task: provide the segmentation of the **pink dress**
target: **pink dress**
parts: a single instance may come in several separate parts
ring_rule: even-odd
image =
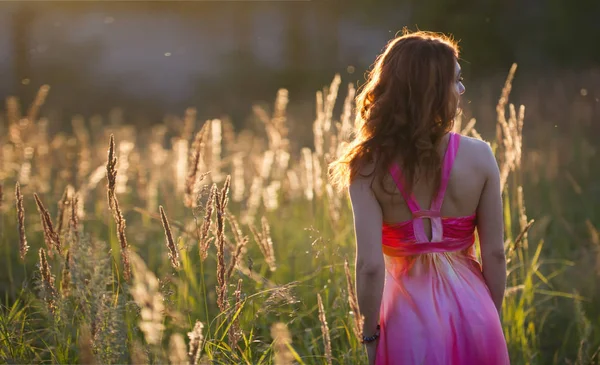
[[[508,352],[500,321],[475,253],[474,238],[476,215],[461,217],[441,217],[440,211],[451,171],[460,143],[460,135],[451,133],[443,163],[443,171],[440,189],[429,210],[422,210],[413,196],[407,196],[402,184],[403,179],[399,167],[395,164],[390,172],[413,215],[413,219],[395,224],[383,223],[383,249],[386,265],[386,275],[380,315],[381,334],[377,349],[376,364],[460,365],[509,364]],[[429,218],[431,222],[432,240],[428,239],[424,230],[423,218]]]

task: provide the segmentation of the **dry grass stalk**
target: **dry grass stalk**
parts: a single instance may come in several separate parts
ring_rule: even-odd
[[[214,207],[214,201],[215,197],[218,193],[216,184],[213,184],[211,188],[210,193],[208,199],[206,203],[205,214],[201,230],[199,236],[199,249],[201,260],[203,261],[207,258],[210,241],[208,238],[211,224],[212,224],[212,214]]]
[[[519,186],[517,189],[517,205],[519,212],[519,220],[520,228],[521,232],[524,232],[522,239],[524,248],[528,248],[528,239],[527,230],[525,229],[528,224],[528,218],[526,212],[523,193],[523,187]]]
[[[176,334],[171,335],[169,343],[169,354],[168,356],[170,364],[187,364],[188,360],[186,344],[183,335],[178,333],[174,333]]]
[[[238,343],[241,338],[241,331],[239,318],[241,314],[240,312],[242,307],[242,279],[238,279],[238,283],[234,294],[235,300],[234,314],[235,318],[232,323],[229,330],[229,344],[232,349],[238,346]]]
[[[252,225],[248,225],[266,261],[271,271],[275,271],[276,269],[275,257],[274,253],[272,240],[270,234],[270,229],[267,218],[263,216],[261,220],[261,225],[262,231],[260,232]]]
[[[248,198],[247,203],[247,209],[242,219],[243,222],[246,223],[253,221],[261,201],[262,195],[260,192],[263,190],[263,179],[259,176],[254,176],[249,191],[251,192]]]
[[[44,239],[48,249],[48,253],[52,258],[52,249],[56,249],[59,254],[62,254],[62,246],[60,240],[59,234],[55,231],[50,215],[48,211],[44,206],[36,192],[34,196],[38,211],[40,215],[43,227]]]
[[[243,237],[236,220],[231,214],[226,214],[231,226],[234,233],[234,237],[236,242],[235,250],[231,256],[230,263],[228,268],[226,277],[229,279],[232,275],[235,268],[240,261],[241,263],[242,256],[245,250],[246,245],[248,241],[248,237]]]
[[[338,156],[337,153],[340,143],[338,143],[339,138],[338,135],[334,134],[330,134],[329,137],[329,149],[327,153],[326,152],[323,158],[326,166],[331,162]],[[342,124],[338,123],[336,124],[339,130],[338,133],[339,134],[341,130],[341,125]]]
[[[43,85],[39,89],[34,101],[30,106],[27,117],[31,122],[35,122],[38,116],[40,107],[43,105],[49,92],[50,88],[48,85]]]
[[[322,156],[324,152],[324,125],[325,113],[323,107],[323,91],[317,91],[316,96],[316,117],[313,123],[313,133],[314,137],[315,153],[320,156]]]
[[[8,97],[6,100],[7,115],[8,123],[8,134],[10,142],[15,145],[17,154],[20,154],[28,137],[27,130],[31,124],[28,119],[22,117],[20,104],[18,98],[14,97]],[[29,136],[34,135],[32,132]]]
[[[71,274],[70,269],[72,257],[71,256],[70,250],[67,250],[67,252],[62,273],[61,284],[61,293],[63,297],[65,297],[69,296],[70,292]]]
[[[253,112],[258,119],[262,122],[263,122],[265,126],[270,124],[270,119],[266,110],[262,107],[258,105],[253,105],[252,110],[253,108]]]
[[[10,125],[14,125],[18,124],[19,120],[21,119],[21,115],[19,102],[17,98],[12,96],[11,96],[6,99],[6,106],[7,112],[8,122]],[[13,139],[11,141],[14,143]]]
[[[272,239],[271,236],[269,223],[266,217],[263,216],[261,220],[262,232],[261,239],[262,237],[262,245],[264,252],[272,272],[276,269],[275,261],[275,257]]]
[[[222,143],[221,122],[218,118],[211,121],[211,150],[212,154],[211,159],[211,176],[214,182],[220,182],[222,179],[222,175],[220,170],[221,160],[221,147]]]
[[[349,82],[348,87],[348,91],[346,97],[344,101],[343,110],[341,117],[341,128],[339,134],[340,140],[345,140],[350,137],[353,127],[351,120],[352,118],[353,107],[353,103],[356,91],[353,84]]]
[[[223,200],[218,191],[214,196],[214,208],[216,213],[217,219],[216,221],[217,225],[216,239],[215,243],[217,250],[217,285],[216,289],[217,293],[217,303],[221,311],[225,312],[228,308],[227,293],[227,281],[224,254],[224,223]]]
[[[200,166],[202,147],[202,142],[205,138],[206,132],[208,128],[206,123],[196,135],[192,144],[188,162],[188,171],[185,186],[185,190],[184,203],[186,207],[195,207],[196,197],[200,189],[200,182],[204,179],[205,175],[200,173]]]
[[[129,248],[126,236],[125,234],[126,222],[120,209],[119,203],[115,192],[117,172],[116,167],[117,160],[115,156],[115,144],[114,135],[111,133],[109,144],[108,159],[106,167],[107,178],[108,182],[107,187],[107,193],[110,209],[113,213],[117,228],[117,236],[120,244],[123,267],[124,280],[129,281],[131,277],[131,267],[129,257]]]
[[[23,201],[23,196],[20,189],[20,185],[17,181],[15,188],[16,205],[19,236],[19,247],[20,257],[24,262],[24,260],[29,248],[26,237],[25,232],[25,221]]]
[[[48,129],[49,122],[47,118],[40,118],[36,123],[36,132],[30,132],[32,136],[32,143],[35,147],[36,171],[36,175],[34,181],[37,190],[42,193],[47,193],[51,190],[52,172],[53,163],[49,144]]]
[[[273,164],[275,155],[275,152],[271,150],[268,150],[264,152],[264,153],[260,170],[260,176],[263,182],[267,181],[269,178],[271,174]]]
[[[500,171],[501,188],[503,189],[506,183],[508,176],[511,171],[515,171],[521,165],[522,145],[522,131],[525,107],[521,106],[517,115],[514,105],[509,104],[509,115],[508,121],[506,117],[506,106],[508,102],[508,98],[512,87],[512,82],[516,69],[516,64],[513,64],[507,78],[500,98],[496,108],[498,117],[497,132],[497,141],[501,144],[503,149],[502,160]]]
[[[321,163],[321,158],[315,154],[312,154],[313,162],[314,192],[317,198],[321,198],[323,194],[323,181],[322,174],[323,176],[323,171]]]
[[[282,143],[282,139],[281,136],[279,132],[274,125],[269,122],[265,126],[266,131],[269,143],[269,145],[268,149],[274,151],[280,150],[279,149],[279,145],[280,147]]]
[[[131,263],[133,267],[133,284],[130,290],[132,296],[134,300],[141,308],[139,326],[148,344],[153,345],[158,345],[161,340],[163,332],[165,328],[163,321],[165,308],[164,303],[164,299],[160,291],[159,282],[155,275],[147,268],[145,262],[134,252],[131,256]]]
[[[204,339],[202,331],[204,326],[201,321],[196,321],[196,322],[192,331],[188,333],[188,337],[190,341],[189,344],[188,358],[191,365],[196,365],[199,363],[201,352],[202,354],[202,348]]]
[[[79,197],[79,205],[77,208],[79,218],[85,216],[84,206],[84,202],[89,192],[92,191],[105,176],[106,174],[106,169],[104,165],[100,165],[95,169],[93,171],[87,179],[87,181],[81,186],[77,192],[77,194]]]
[[[291,157],[290,153],[284,150],[280,149],[281,150],[278,150],[276,155],[277,163],[278,170],[277,175],[275,178],[280,179],[284,177],[289,167],[290,157]]]
[[[162,206],[159,206],[159,210],[163,227],[165,232],[166,244],[168,249],[168,253],[171,263],[172,267],[177,270],[181,267],[179,255],[179,251],[174,241],[172,233],[171,228],[166,215]]]
[[[324,106],[324,117],[323,132],[329,132],[332,128],[332,120],[333,112],[337,98],[338,93],[341,82],[341,78],[339,74],[336,74],[329,87],[326,100]]]
[[[147,188],[146,193],[146,210],[151,211],[156,211],[158,204],[158,190],[159,182],[158,175],[154,170],[150,174],[150,178],[146,187]]]
[[[208,120],[204,123],[207,129],[206,134],[206,138],[202,140],[200,147],[201,151],[200,168],[201,173],[212,171],[212,144],[211,145],[210,140],[212,133],[212,120]]]
[[[288,129],[286,125],[287,119],[287,108],[289,101],[289,93],[287,89],[281,89],[278,90],[276,98],[274,111],[273,116],[271,122],[276,128],[282,138],[287,138],[288,133]],[[278,146],[278,148],[285,147],[283,146]]]
[[[243,236],[240,226],[235,216],[228,211],[226,213],[226,218],[228,221],[231,227],[232,232],[236,243],[236,247],[242,245],[242,246],[246,244],[248,240],[247,237]]]
[[[523,239],[529,230],[535,222],[535,220],[531,219],[525,226],[519,234],[514,241],[514,243],[510,246],[506,255],[507,259],[507,262],[510,262],[514,253],[515,252],[521,247],[521,243]]]
[[[277,162],[275,171],[273,172],[275,179],[281,179],[284,175],[287,168],[288,168],[290,156],[289,152],[290,142],[288,138],[289,130],[287,123],[287,106],[289,102],[289,92],[285,89],[279,89],[276,98],[273,116],[270,124],[276,131],[277,139],[277,143],[272,145],[271,150],[276,151],[276,156]]]
[[[229,193],[231,182],[231,176],[227,175],[223,186],[220,193],[221,197],[221,208],[224,215],[225,210],[226,211],[229,200]]]
[[[71,197],[74,189],[71,185],[67,185],[65,189],[61,198],[58,203],[58,210],[56,218],[56,230],[58,234],[61,234],[64,228],[63,224],[64,220],[64,215],[69,213],[67,210],[67,208],[71,202]]]
[[[111,134],[109,144],[108,158],[106,166],[107,182],[107,196],[110,210],[114,210],[116,179],[117,172],[116,168],[117,160],[115,153],[115,143],[114,136],[115,135]]]
[[[322,299],[320,294],[317,294],[319,314],[319,318],[321,325],[321,329],[322,331],[325,350],[325,355],[327,364],[330,365],[332,364],[332,352],[330,334],[328,324],[326,318],[325,310],[323,304]]]
[[[134,148],[134,143],[129,141],[121,141],[118,146],[119,154],[118,160],[119,162],[119,167],[120,173],[116,177],[116,181],[115,192],[118,194],[122,194],[127,192],[128,172],[130,164],[129,163],[129,157],[131,152]]]
[[[181,137],[182,139],[189,140],[195,128],[197,112],[198,111],[194,108],[191,107],[186,109],[184,117],[184,124]]]
[[[3,184],[0,180],[0,212],[2,211],[4,198],[3,185]]]
[[[78,213],[79,199],[78,195],[74,195],[71,200],[70,205],[70,212],[69,227],[70,231],[73,236],[75,244],[78,244],[80,239],[79,232],[79,218]]]
[[[175,175],[175,189],[177,193],[184,193],[186,188],[187,179],[188,163],[188,158],[189,142],[184,139],[174,139],[173,144],[172,150],[175,157],[174,171]]]
[[[313,170],[313,162],[312,153],[309,148],[303,148],[301,152],[303,161],[303,183],[305,187],[305,196],[307,200],[312,201],[314,196],[314,182],[315,182]],[[320,156],[317,152],[316,155]]]
[[[287,190],[290,195],[290,197],[294,198],[301,194],[302,194],[300,180],[296,171],[291,169],[289,169],[286,173],[287,183],[288,188]]]
[[[262,194],[263,202],[264,206],[267,211],[272,211],[276,210],[279,206],[278,198],[278,194],[281,187],[281,181],[273,181],[263,190]]]
[[[48,262],[45,250],[41,247],[39,250],[40,267],[40,271],[42,278],[43,297],[46,302],[51,313],[54,313],[56,309],[56,296],[57,292],[54,285],[54,278],[51,272],[51,268]]]
[[[501,97],[498,102],[497,109],[498,114],[504,115],[504,108],[508,102],[508,98],[512,88],[512,82],[517,68],[517,64],[513,63],[510,70],[501,93]]]
[[[349,264],[347,260],[345,260],[344,268],[347,282],[348,294],[348,300],[350,308],[353,313],[354,321],[354,330],[357,337],[361,338],[363,331],[363,318],[360,312],[358,304],[358,300],[356,294],[354,282],[350,273]]]
[[[272,325],[271,330],[271,336],[273,339],[274,364],[277,365],[289,365],[293,363],[294,359],[293,353],[291,352],[290,348],[292,341],[290,332],[286,324],[278,322]]]
[[[250,190],[251,193],[248,199],[247,210],[243,219],[246,224],[252,222],[259,207],[261,202],[263,187],[268,180],[271,173],[272,167],[274,160],[274,151],[270,150],[264,151],[264,153],[260,162],[260,174],[254,177]]]
[[[129,258],[129,247],[125,233],[126,223],[121,211],[119,205],[118,201],[115,195],[114,202],[114,218],[116,222],[118,240],[120,244],[124,275],[125,280],[129,281],[131,277],[131,268]]]
[[[243,200],[245,192],[244,166],[243,155],[240,153],[238,153],[233,156],[232,162],[233,166],[233,189],[232,198],[234,202],[239,202]]]
[[[30,146],[26,146],[23,150],[23,160],[21,164],[18,177],[18,181],[19,181],[26,185],[30,184],[31,174],[31,163],[33,158],[34,152],[34,148]]]

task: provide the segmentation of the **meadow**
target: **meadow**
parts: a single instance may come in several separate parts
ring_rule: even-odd
[[[354,245],[350,204],[346,194],[335,191],[327,180],[327,163],[337,156],[354,129],[353,100],[356,90],[336,76],[331,84],[316,92],[314,121],[304,122],[312,141],[306,145],[293,133],[288,114],[288,92],[281,88],[272,107],[254,106],[252,128],[237,130],[226,118],[199,122],[192,107],[180,117],[168,116],[162,124],[135,129],[116,113],[88,120],[73,116],[70,132],[52,132],[42,107],[50,87],[42,86],[35,100],[27,106],[9,97],[0,125],[0,294],[0,358],[6,363],[325,364],[364,364],[367,358],[355,333],[360,324],[353,283]],[[594,158],[579,152],[590,144],[585,134],[569,139],[545,141],[544,149],[527,149],[523,136],[528,120],[525,107],[509,103],[515,65],[499,93],[494,136],[488,136],[499,163],[503,186],[508,283],[502,320],[513,364],[600,364],[600,218],[592,197],[595,178]],[[481,138],[476,121],[456,119],[455,131]],[[566,163],[555,156],[559,143],[575,155],[576,166],[560,174]]]

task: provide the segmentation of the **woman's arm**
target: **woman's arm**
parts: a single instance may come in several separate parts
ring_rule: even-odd
[[[497,163],[491,149],[486,145],[488,151],[482,155],[486,167],[487,175],[485,183],[477,210],[477,227],[481,249],[483,272],[484,279],[491,293],[492,298],[497,309],[500,315],[504,296],[506,284],[506,262],[504,249],[503,230],[503,213],[499,171]]]
[[[356,239],[356,289],[359,308],[364,320],[363,331],[365,336],[370,336],[376,333],[379,320],[379,315],[385,276],[385,267],[382,250],[382,214],[380,206],[373,193],[370,186],[370,180],[358,177],[351,185],[349,189],[354,217],[354,227]],[[367,349],[370,364],[374,364],[375,358],[376,340],[372,343],[367,345]]]

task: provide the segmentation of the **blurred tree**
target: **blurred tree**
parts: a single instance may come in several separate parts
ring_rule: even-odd
[[[569,2],[557,0],[548,0],[545,4],[546,15],[542,24],[545,30],[545,36],[543,40],[543,46],[548,52],[548,61],[554,61],[564,67],[595,67],[600,61],[600,48],[595,46],[600,38],[600,22],[598,18],[600,14],[600,1],[594,0],[581,0]]]

